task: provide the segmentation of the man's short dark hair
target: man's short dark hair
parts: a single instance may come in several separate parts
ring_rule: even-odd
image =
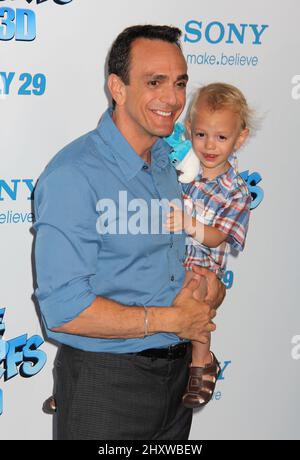
[[[137,25],[126,28],[123,32],[121,32],[112,45],[108,58],[108,74],[115,74],[120,77],[124,84],[129,85],[130,56],[131,46],[136,39],[143,38],[153,40],[162,40],[174,44],[181,50],[180,39],[182,33],[181,30],[175,27],[156,25]]]

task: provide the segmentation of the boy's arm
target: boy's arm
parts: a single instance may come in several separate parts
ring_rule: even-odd
[[[179,207],[170,202],[171,211],[168,215],[164,227],[170,231],[175,232],[185,230],[186,233],[191,236],[199,242],[209,247],[213,248],[218,246],[226,240],[237,250],[242,251],[247,233],[251,203],[251,195],[245,195],[242,200],[241,197],[233,198],[229,206],[222,210],[221,214],[216,217],[214,224],[216,226],[209,226],[204,224],[185,212]]]
[[[187,234],[195,239],[199,242],[209,247],[213,248],[219,246],[226,239],[228,235],[214,227],[209,226],[199,222],[196,218],[189,215],[176,206],[172,205],[174,211],[168,214],[166,223],[165,228],[173,232],[184,230]]]
[[[214,227],[200,223],[195,217],[186,216],[188,217],[187,222],[184,229],[187,234],[206,246],[212,248],[218,247],[221,243],[225,241],[228,235]]]

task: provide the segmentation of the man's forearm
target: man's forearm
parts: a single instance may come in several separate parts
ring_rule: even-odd
[[[102,338],[106,339],[121,338],[125,339],[138,338],[161,332],[174,333],[179,337],[197,341],[208,340],[203,334],[207,332],[212,332],[217,328],[211,320],[216,316],[215,308],[222,296],[219,281],[214,273],[200,267],[192,268],[196,273],[207,277],[208,287],[208,298],[205,302],[194,299],[194,293],[199,286],[199,278],[193,278],[181,289],[174,299],[171,307],[147,307],[147,314],[143,306],[133,306],[123,305],[103,297],[97,297],[92,304],[73,320],[57,328],[52,328],[52,331],[95,338]]]
[[[96,338],[112,339],[115,338],[139,338],[144,337],[146,324],[145,319],[145,307],[126,306],[102,297],[97,297],[92,304],[77,317],[71,321],[59,327],[51,329],[52,331]],[[160,332],[172,332],[176,333],[176,315],[173,314],[172,308],[152,307],[147,307],[147,331],[148,335]]]

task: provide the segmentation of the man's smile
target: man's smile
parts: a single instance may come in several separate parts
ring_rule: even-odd
[[[169,111],[155,110],[152,109],[151,111],[156,114],[163,117],[171,117],[173,113],[172,111]]]

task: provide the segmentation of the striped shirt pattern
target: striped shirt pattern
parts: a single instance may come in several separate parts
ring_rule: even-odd
[[[191,270],[193,265],[199,265],[214,271],[221,279],[226,269],[227,258],[231,247],[238,251],[242,251],[244,247],[249,222],[251,198],[247,185],[238,173],[236,157],[234,153],[229,159],[231,166],[228,171],[224,173],[212,180],[202,177],[201,172],[192,183],[186,184],[182,184],[182,192],[184,203],[185,211],[202,223],[216,228],[227,235],[227,239],[216,248],[210,248],[200,243],[192,237],[187,237],[186,246],[186,256],[184,265],[187,270]]]

